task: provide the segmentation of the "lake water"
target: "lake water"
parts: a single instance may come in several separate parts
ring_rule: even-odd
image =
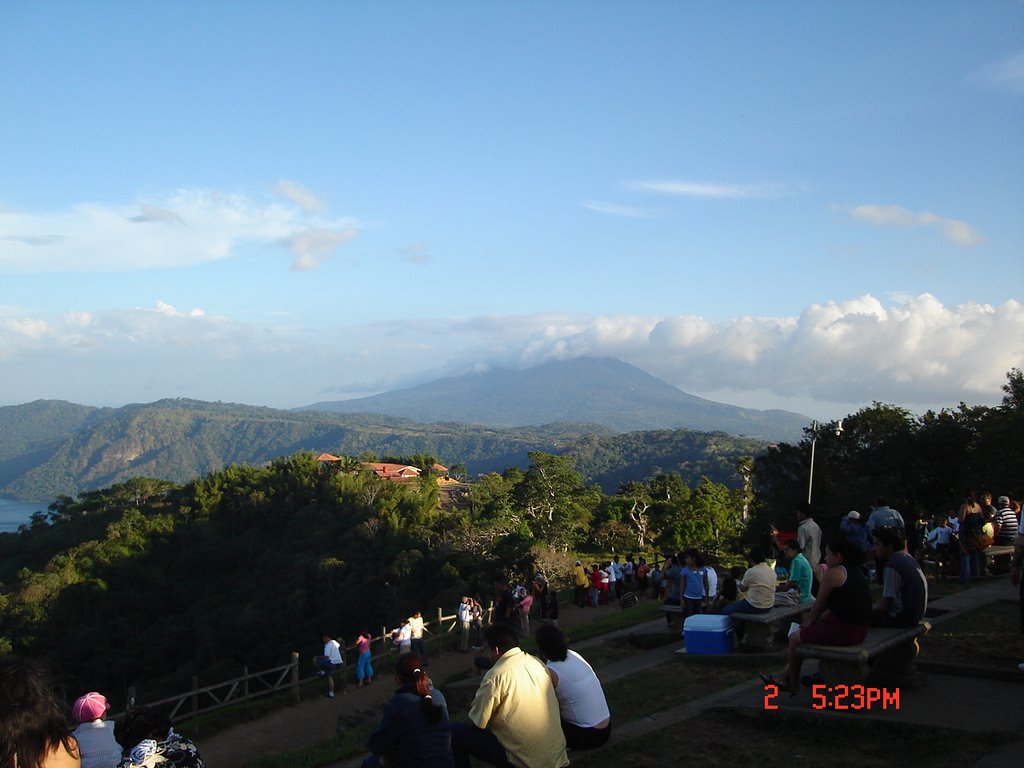
[[[37,511],[47,512],[48,503],[23,501],[23,500],[0,496],[0,532],[11,532],[16,531],[20,525],[28,523],[32,514]]]

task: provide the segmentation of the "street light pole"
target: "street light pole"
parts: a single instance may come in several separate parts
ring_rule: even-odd
[[[812,431],[812,437],[810,459],[810,465],[808,486],[807,499],[807,503],[810,504],[812,497],[813,478],[816,440],[817,440],[818,424],[817,420],[813,420],[811,429]]]
[[[811,425],[812,437],[810,459],[810,466],[808,486],[807,503],[810,504],[812,495],[813,477],[815,453],[816,442],[818,434],[819,424],[815,419]],[[839,419],[835,426],[834,433],[837,438],[843,434],[844,430],[844,419]]]

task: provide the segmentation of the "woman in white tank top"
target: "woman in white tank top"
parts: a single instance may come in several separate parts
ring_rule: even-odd
[[[536,631],[536,640],[541,656],[545,662],[554,687],[559,706],[561,725],[568,747],[577,750],[595,748],[605,744],[611,735],[610,714],[601,684],[591,666],[576,652],[568,649],[565,636],[559,628],[547,623]]]

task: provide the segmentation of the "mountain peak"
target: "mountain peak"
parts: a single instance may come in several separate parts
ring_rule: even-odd
[[[692,395],[617,358],[579,357],[565,360],[553,360],[522,370],[498,368],[441,379],[420,385],[363,398],[317,403],[301,409],[354,413],[377,413],[425,422],[451,421],[499,427],[532,426],[558,422],[594,423],[619,432],[682,428],[753,436],[771,440],[800,438],[806,417],[781,411],[761,411],[715,402]]]

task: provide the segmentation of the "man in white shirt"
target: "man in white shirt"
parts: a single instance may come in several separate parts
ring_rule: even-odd
[[[333,675],[335,671],[342,668],[344,663],[341,653],[341,647],[339,642],[328,635],[323,635],[324,646],[322,654],[314,657],[313,661],[318,670],[317,676],[326,677],[328,689],[324,696],[331,698],[335,698],[335,686]]]
[[[460,626],[460,651],[464,653],[468,652],[471,623],[471,599],[467,596],[463,596],[457,610],[457,620]]]
[[[801,501],[796,506],[796,518],[798,522],[797,531],[797,539],[800,549],[811,566],[815,583],[820,580],[821,549],[822,533],[820,526],[813,520],[811,507],[808,502]]]

